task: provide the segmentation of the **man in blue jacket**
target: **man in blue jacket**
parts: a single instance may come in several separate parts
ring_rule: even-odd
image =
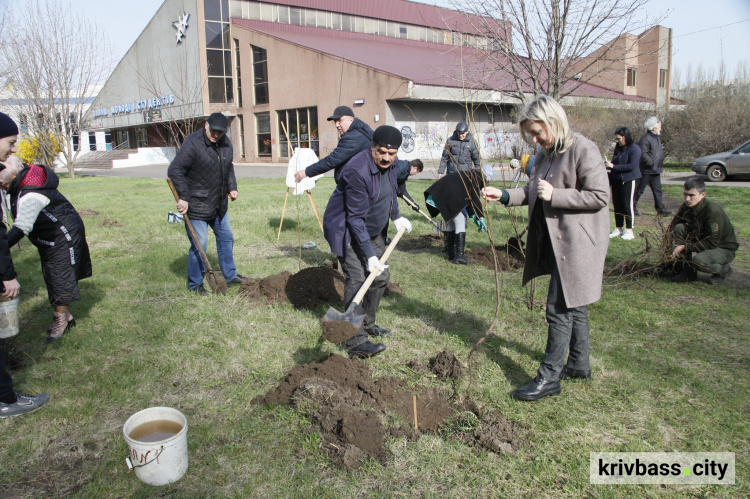
[[[380,264],[379,259],[386,250],[385,241],[390,219],[398,230],[403,226],[408,233],[411,229],[410,221],[400,215],[397,199],[397,173],[394,163],[402,138],[399,130],[391,126],[380,126],[374,133],[370,148],[357,154],[350,160],[329,200],[324,217],[324,236],[329,243],[332,251],[337,256],[345,277],[344,307],[348,307],[370,273],[377,269],[381,271],[357,308],[359,313],[365,312],[362,328],[345,343],[351,356],[366,358],[386,350],[385,344],[369,342],[368,336],[378,337],[390,336],[391,332],[376,325],[375,321],[377,310],[390,276],[388,267]]]
[[[295,173],[295,179],[298,183],[306,177],[313,177],[334,170],[334,177],[337,185],[341,176],[341,170],[346,163],[358,153],[369,148],[373,136],[373,132],[369,125],[355,117],[352,109],[347,106],[338,106],[332,116],[328,117],[327,121],[333,121],[341,137],[336,148],[324,158],[302,170]]]
[[[238,274],[233,257],[233,247],[234,239],[228,216],[228,199],[236,200],[238,195],[237,186],[233,165],[233,147],[226,134],[228,124],[227,119],[222,113],[212,113],[202,129],[193,133],[186,138],[168,169],[168,176],[172,181],[180,199],[177,206],[179,213],[188,215],[204,252],[207,245],[209,225],[215,234],[220,268],[229,286],[241,284],[247,278]],[[188,288],[199,295],[208,295],[207,291],[203,285],[204,272],[203,263],[195,243],[186,228],[191,246],[188,257]]]
[[[408,193],[405,185],[410,176],[412,176],[423,171],[423,163],[419,158],[411,161],[405,160],[396,160],[397,174],[397,193],[398,197],[409,200],[412,204],[412,209],[419,212],[419,206]]]
[[[673,215],[672,211],[666,209],[662,199],[662,190],[660,177],[663,170],[663,165],[664,155],[662,145],[659,137],[663,126],[656,116],[648,118],[644,124],[646,132],[641,138],[639,142],[639,146],[641,150],[640,167],[642,176],[639,180],[634,197],[634,215],[641,215],[636,205],[638,201],[645,191],[646,186],[650,186],[654,199],[654,205],[658,215],[662,216]]]

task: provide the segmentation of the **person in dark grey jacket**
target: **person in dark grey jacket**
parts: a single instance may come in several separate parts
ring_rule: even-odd
[[[228,216],[228,199],[237,200],[237,185],[233,165],[233,150],[231,142],[225,134],[227,130],[227,119],[222,113],[213,113],[205,123],[204,129],[194,132],[186,138],[176,156],[168,168],[168,176],[172,181],[180,199],[177,206],[179,213],[188,215],[204,252],[206,248],[208,235],[208,226],[212,228],[215,235],[220,268],[228,285],[239,285],[247,278],[238,274],[233,257],[233,249],[234,239]],[[203,283],[204,265],[194,241],[186,227],[191,246],[188,257],[188,288],[199,295],[208,295]]]
[[[475,145],[467,123],[461,120],[457,125],[453,134],[446,142],[438,172],[438,179],[447,173],[452,173],[462,171],[467,171],[473,168],[480,169],[479,153]]]
[[[299,183],[302,179],[323,174],[333,169],[335,181],[337,185],[341,177],[341,170],[346,163],[358,153],[369,148],[373,134],[371,127],[354,116],[353,111],[347,106],[338,106],[332,116],[328,117],[327,121],[333,121],[340,135],[340,139],[336,148],[324,158],[302,170],[295,173],[295,180]]]
[[[651,187],[654,199],[654,205],[658,214],[663,216],[673,214],[672,211],[667,210],[662,200],[662,192],[660,176],[663,171],[663,163],[664,157],[662,144],[659,138],[661,131],[662,125],[656,116],[647,119],[644,125],[647,131],[640,139],[639,144],[641,151],[640,168],[642,176],[638,183],[634,199],[634,215],[641,215],[636,206],[638,201],[644,192],[647,185]]]

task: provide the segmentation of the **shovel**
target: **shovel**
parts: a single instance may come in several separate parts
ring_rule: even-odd
[[[215,293],[225,295],[227,290],[227,283],[222,273],[214,271],[211,267],[206,255],[201,246],[198,238],[194,231],[193,227],[186,212],[183,216],[194,243],[197,248],[204,263],[206,269],[204,272],[210,289]],[[166,179],[174,196],[176,201],[179,202],[180,198],[174,187],[170,178]]]
[[[421,214],[431,223],[438,234],[443,234],[440,225],[436,222],[427,214],[420,209],[416,210]],[[412,208],[416,207],[417,205],[406,197],[405,196],[401,198],[406,201]]]
[[[344,313],[341,313],[331,306],[321,321],[324,338],[333,343],[340,343],[349,339],[355,335],[361,326],[364,319],[364,315],[356,315],[355,310],[365,295],[375,278],[380,275],[381,271],[377,269],[371,272],[350,304]],[[396,234],[380,259],[379,262],[384,265],[406,229],[402,227]]]

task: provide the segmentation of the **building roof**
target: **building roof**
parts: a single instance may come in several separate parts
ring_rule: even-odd
[[[307,8],[373,18],[373,19],[394,21],[440,29],[455,29],[459,31],[473,34],[482,35],[468,20],[475,16],[470,14],[432,5],[405,0],[261,0],[265,3],[270,3],[295,7]],[[482,22],[475,24],[490,26],[495,25],[498,29],[502,26],[491,18],[482,18]]]
[[[463,47],[343,31],[242,19],[232,17],[232,23],[237,27],[250,29],[281,40],[342,59],[411,81],[418,85],[500,91],[514,89],[513,77],[505,71],[497,71],[479,50]],[[596,85],[584,83],[571,93],[575,96],[623,99],[648,102],[652,100],[607,89]],[[524,91],[532,92],[531,87],[527,86]],[[571,80],[565,85],[575,85]]]

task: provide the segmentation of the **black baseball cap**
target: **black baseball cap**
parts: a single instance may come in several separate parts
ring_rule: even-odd
[[[340,119],[343,116],[349,116],[354,117],[354,112],[350,107],[346,106],[339,106],[335,108],[333,115],[327,118],[328,121],[332,121]]]
[[[207,121],[207,122],[212,130],[220,131],[226,133],[228,124],[227,118],[221,113],[217,112],[211,114]]]

